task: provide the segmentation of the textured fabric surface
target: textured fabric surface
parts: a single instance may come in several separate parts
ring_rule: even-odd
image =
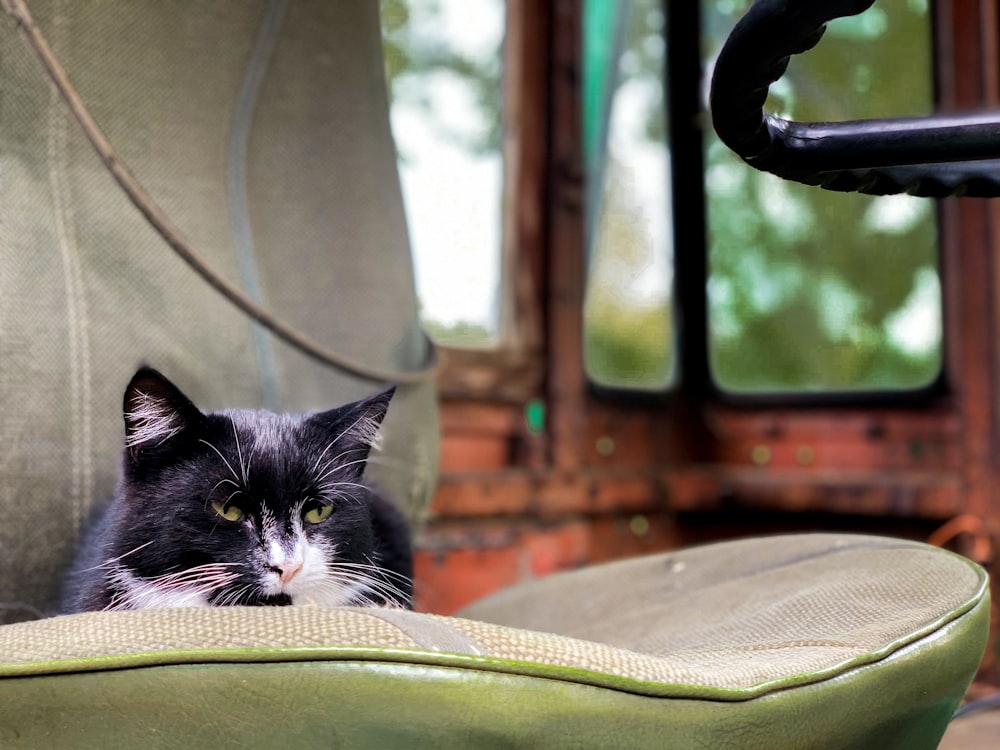
[[[934,633],[985,601],[985,573],[967,560],[926,545],[879,538],[831,535],[809,535],[740,541],[609,565],[547,579],[504,595],[503,608],[493,599],[467,613],[503,624],[390,610],[291,608],[173,610],[93,613],[0,627],[0,674],[32,674],[153,664],[216,661],[367,658],[437,664],[444,663],[545,675],[620,687],[621,679],[659,685],[726,691],[745,691],[741,698],[770,689],[817,680],[877,660]]]
[[[795,663],[816,658],[831,661],[899,639],[959,608],[984,585],[984,572],[967,560],[916,542],[858,535],[807,534],[743,540],[701,547],[554,576],[503,591],[463,610],[461,616],[516,627],[562,634],[650,653],[671,653],[713,669],[732,669],[735,656],[741,661],[766,655],[770,664]]]
[[[323,344],[370,364],[395,370],[420,366],[427,354],[419,329],[408,245],[389,127],[376,3],[365,0],[300,0],[275,15],[276,2],[257,0],[222,4],[200,0],[87,0],[32,0],[30,8],[87,105],[125,162],[196,247],[231,280],[245,284],[247,262],[255,270],[263,303]],[[0,369],[0,622],[35,617],[53,602],[75,538],[92,505],[111,495],[120,455],[122,391],[136,366],[144,362],[159,368],[205,409],[261,406],[296,411],[330,407],[380,388],[328,370],[282,344],[253,335],[251,325],[174,256],[113,183],[8,19],[0,18]],[[385,453],[370,468],[374,477],[414,519],[419,516],[435,481],[437,426],[432,387],[400,388],[384,425]],[[261,75],[252,108],[239,109],[251,60]],[[265,17],[278,24],[269,54],[254,56]],[[246,194],[235,212],[232,198],[241,184]],[[270,361],[274,372],[262,374],[261,361]]]

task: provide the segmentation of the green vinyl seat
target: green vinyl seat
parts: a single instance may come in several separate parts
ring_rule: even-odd
[[[126,747],[591,748],[908,750],[935,749],[980,660],[988,633],[989,603],[986,573],[963,557],[918,543],[878,537],[819,534],[740,540],[599,566],[527,583],[488,598],[454,618],[386,609],[232,608],[86,613],[0,627],[0,739],[5,747]]]
[[[556,576],[499,594],[452,618],[392,610],[281,608],[103,612],[44,618],[58,597],[60,576],[91,507],[113,490],[121,450],[121,390],[140,361],[159,367],[205,408],[266,406],[286,411],[325,407],[370,393],[374,383],[321,365],[255,328],[172,255],[111,180],[6,17],[0,22],[0,466],[0,748],[253,747],[487,748],[492,747],[827,748],[932,749],[977,668],[989,627],[986,574],[966,560],[928,546],[888,539],[822,535],[725,543]],[[228,279],[237,280],[283,319],[340,352],[385,370],[416,370],[426,361],[388,119],[376,6],[372,0],[249,0],[225,4],[196,0],[73,3],[29,0],[35,18],[119,154],[189,238]],[[424,382],[399,389],[387,419],[376,479],[416,523],[433,489],[438,450],[434,386]]]

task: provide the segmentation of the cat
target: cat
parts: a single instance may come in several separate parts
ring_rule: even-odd
[[[331,410],[309,415],[277,414],[265,411],[235,410],[204,414],[172,383],[154,369],[139,368],[124,393],[125,442],[121,477],[112,501],[99,511],[82,539],[65,585],[62,613],[160,607],[290,605],[412,607],[412,558],[408,526],[401,513],[363,479],[363,472],[394,389]]]

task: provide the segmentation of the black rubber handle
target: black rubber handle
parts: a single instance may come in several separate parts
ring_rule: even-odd
[[[935,116],[920,118],[866,120],[835,123],[804,123],[786,120],[766,114],[763,109],[770,85],[784,74],[791,56],[813,49],[823,35],[826,23],[835,18],[859,14],[873,5],[875,0],[757,0],[733,29],[716,62],[711,89],[711,108],[714,127],[722,141],[752,166],[790,180],[838,191],[885,195],[903,193],[931,197],[961,196],[1000,197],[1000,113],[965,116]]]

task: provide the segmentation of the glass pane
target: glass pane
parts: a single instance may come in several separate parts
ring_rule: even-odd
[[[708,284],[711,369],[720,387],[733,392],[770,392],[904,390],[929,385],[940,371],[942,358],[942,308],[938,261],[938,232],[934,201],[903,196],[875,197],[834,193],[781,180],[746,166],[711,133],[706,140],[706,184],[709,254]],[[931,27],[926,0],[883,0],[862,15],[834,21],[816,50],[794,57],[785,76],[773,86],[766,110],[787,118],[810,121],[927,114],[933,107]],[[707,66],[748,4],[748,0],[701,0]]]
[[[589,266],[584,307],[584,353],[586,374],[594,383],[615,388],[662,390],[673,383],[675,366],[672,303],[673,263],[670,198],[670,157],[667,141],[663,78],[665,50],[662,0],[634,0],[610,3],[605,0],[586,0],[584,24],[584,138],[587,173],[587,239]]]
[[[489,346],[497,340],[500,316],[503,168],[501,150],[501,66],[505,21],[505,0],[381,0],[383,40],[391,99],[391,117],[416,273],[416,282],[424,325],[435,339],[446,345]]]

